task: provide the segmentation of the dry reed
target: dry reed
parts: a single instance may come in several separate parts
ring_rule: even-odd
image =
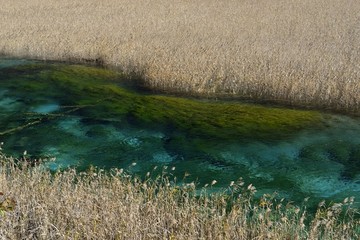
[[[158,90],[197,94],[204,96],[222,95],[265,101],[271,101],[298,106],[309,106],[359,114],[360,105],[360,5],[357,0],[271,0],[202,0],[198,1],[184,0],[62,0],[31,0],[27,1],[15,0],[10,1],[0,0],[0,53],[11,56],[58,60],[94,61],[119,68],[127,73],[135,74],[143,79],[145,85]]]
[[[165,172],[174,169],[164,169],[160,176],[142,180],[127,175],[123,170],[115,169],[108,172],[96,169],[78,173],[73,169],[55,173],[51,173],[40,165],[30,167],[29,162],[16,160],[5,156],[0,151],[0,239],[7,239],[360,239],[360,223],[356,217],[356,209],[352,208],[353,198],[346,198],[343,203],[338,203],[327,206],[322,201],[314,217],[310,217],[305,206],[299,207],[275,198],[271,195],[264,195],[259,201],[253,198],[255,187],[251,185],[247,186],[241,180],[230,183],[228,188],[223,193],[209,194],[203,189],[200,194],[193,183],[176,184],[175,178],[171,180]],[[215,181],[209,184],[210,191]]]

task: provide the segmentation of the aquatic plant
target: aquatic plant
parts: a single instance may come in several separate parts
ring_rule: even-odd
[[[141,95],[114,84],[126,79],[126,75],[109,70],[79,65],[49,64],[37,63],[35,64],[23,65],[1,69],[0,74],[0,79],[2,86],[13,89],[17,97],[21,99],[24,95],[29,99],[41,99],[41,96],[52,97],[60,101],[61,109],[56,115],[46,114],[39,117],[43,120],[48,120],[63,114],[79,113],[80,115],[89,116],[98,121],[107,121],[130,122],[134,124],[139,124],[147,128],[162,128],[168,131],[175,131],[180,130],[193,137],[206,136],[210,138],[227,139],[233,139],[237,137],[243,139],[251,138],[264,139],[269,136],[287,137],[305,127],[320,126],[323,117],[320,113],[313,111],[297,110],[275,107],[263,106],[252,104],[204,101],[158,95]],[[41,121],[38,117],[35,121]],[[7,132],[3,131],[0,135]]]

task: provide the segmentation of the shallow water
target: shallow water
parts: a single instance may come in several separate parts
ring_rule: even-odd
[[[66,89],[70,89],[72,82],[58,83],[53,75],[47,75],[46,64],[39,70],[35,67],[38,62],[23,60],[0,59],[0,141],[4,142],[4,151],[9,154],[19,156],[26,150],[32,158],[45,157],[54,159],[45,163],[47,167],[54,170],[59,168],[76,167],[83,169],[91,165],[107,168],[115,167],[127,169],[132,172],[142,175],[151,170],[156,166],[169,166],[168,171],[180,179],[188,172],[187,181],[195,181],[201,186],[215,179],[219,182],[212,187],[214,190],[228,186],[230,182],[242,177],[246,182],[255,185],[258,190],[258,194],[278,192],[279,196],[299,202],[309,196],[314,203],[326,199],[338,201],[350,196],[360,199],[360,120],[344,116],[332,115],[324,115],[322,122],[318,127],[310,126],[281,135],[275,134],[268,134],[261,138],[262,125],[255,129],[253,135],[229,134],[228,139],[216,134],[208,136],[205,131],[195,135],[192,128],[178,128],[176,124],[183,126],[181,120],[156,124],[158,119],[152,120],[151,116],[143,119],[134,113],[123,115],[117,115],[105,105],[99,103],[110,101],[106,98],[109,94],[88,88],[69,93]],[[110,89],[120,88],[121,81],[105,82],[95,80],[93,84],[105,85]],[[116,111],[122,112],[127,102],[127,93],[121,96],[122,102],[113,106]],[[167,111],[176,113],[177,109],[164,109],[170,107],[159,104],[154,106]],[[136,95],[131,101],[145,101]],[[189,117],[186,121],[191,127],[193,117]],[[225,131],[222,126],[218,126],[218,132]],[[172,118],[165,115],[162,119]],[[55,65],[48,62],[49,67]],[[137,166],[131,166],[135,161]],[[175,166],[175,171],[169,170]]]

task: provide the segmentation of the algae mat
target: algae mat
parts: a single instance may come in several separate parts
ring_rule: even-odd
[[[314,111],[304,111],[235,102],[228,102],[197,100],[136,92],[128,83],[130,79],[121,73],[89,66],[24,60],[2,59],[0,63],[0,141],[5,142],[4,151],[9,154],[18,155],[27,150],[31,158],[52,158],[56,160],[45,163],[50,169],[72,166],[84,169],[91,165],[108,168],[112,167],[125,168],[140,175],[145,174],[156,166],[165,166],[176,167],[172,174],[182,178],[186,172],[190,175],[186,181],[196,180],[200,186],[216,179],[219,187],[223,187],[240,177],[257,186],[259,193],[277,191],[281,196],[299,200],[308,196],[313,197],[316,201],[320,198],[339,198],[349,195],[356,195],[360,187],[358,183],[360,168],[359,160],[360,132],[359,120],[346,117],[325,115]]]

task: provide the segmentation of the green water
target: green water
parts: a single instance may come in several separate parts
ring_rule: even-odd
[[[0,59],[0,142],[4,142],[4,153],[19,157],[26,149],[30,158],[48,158],[53,160],[45,163],[46,167],[54,170],[59,168],[74,167],[85,169],[91,165],[107,168],[115,167],[127,169],[135,174],[144,175],[156,166],[160,169],[164,166],[169,166],[168,171],[179,179],[188,174],[186,181],[195,181],[200,187],[216,179],[218,183],[211,188],[215,190],[228,186],[230,182],[242,177],[248,184],[252,183],[258,190],[258,194],[278,192],[280,197],[300,202],[307,196],[315,203],[325,199],[337,201],[349,196],[360,197],[360,120],[351,117],[324,114],[313,111],[304,111],[232,102],[196,100],[137,92],[129,84],[127,76],[108,70],[88,66],[9,59]]]

